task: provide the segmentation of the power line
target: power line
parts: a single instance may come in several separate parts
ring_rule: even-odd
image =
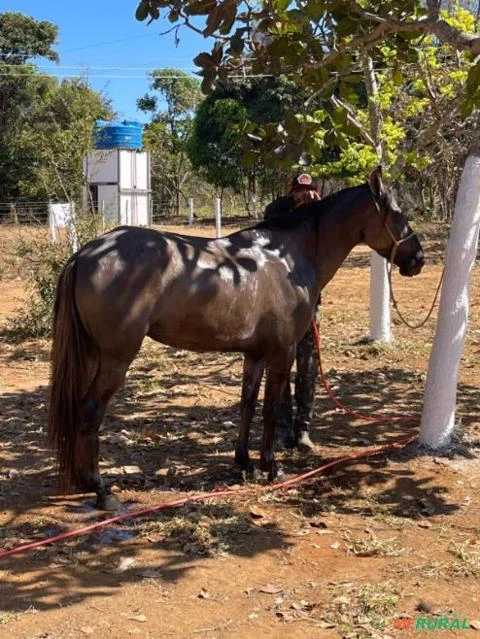
[[[107,70],[131,70],[154,71],[159,68],[152,66],[148,67],[143,66],[141,67],[119,66],[121,65],[111,66],[102,66],[85,64],[69,65],[59,65],[37,64],[34,66],[37,68],[51,69],[54,71],[58,69],[79,69],[84,70],[84,69]],[[187,71],[195,69],[197,67],[173,67],[178,71]],[[5,67],[18,68],[19,65],[15,64],[4,64],[0,67]]]
[[[159,34],[150,32],[151,33],[121,38],[114,40],[101,42],[65,50],[58,53],[63,54],[92,48],[96,48],[102,46],[120,43],[134,40],[147,38],[153,35],[159,37]]]
[[[76,78],[83,79],[95,78],[114,79],[141,79],[143,80],[148,79],[146,75],[130,75],[122,74],[124,75],[102,74],[91,74],[87,71],[82,74],[70,74],[48,73],[37,73],[33,74],[15,73],[10,72],[4,73],[0,72],[0,77],[21,77],[27,79],[35,79],[41,77],[43,78],[48,77],[54,77],[60,79],[72,79]],[[168,75],[164,76],[155,76],[160,79],[182,79],[186,76],[175,76]],[[192,73],[186,77],[198,77]]]
[[[88,71],[82,74],[59,74],[37,73],[33,74],[15,73],[8,72],[4,73],[0,72],[0,77],[20,77],[26,79],[33,79],[53,77],[60,79],[82,79],[87,80],[91,78],[102,78],[107,80],[112,79],[148,79],[146,75],[126,75],[98,74],[90,74]],[[228,78],[235,79],[243,79],[262,78],[275,77],[274,74],[258,74],[240,73],[236,75],[230,74]],[[170,75],[160,76],[155,76],[155,78],[162,79],[184,79],[185,77],[198,79],[198,74],[190,74],[174,76]]]

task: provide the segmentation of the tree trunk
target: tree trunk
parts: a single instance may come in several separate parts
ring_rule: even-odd
[[[420,434],[420,442],[434,449],[447,445],[453,434],[455,423],[455,411],[458,375],[468,320],[469,300],[469,288],[476,257],[480,225],[480,140],[476,141],[466,161],[459,187],[451,230],[447,246],[445,271],[441,295],[436,331],[428,368]]]
[[[370,282],[370,340],[377,341],[390,342],[392,338],[391,332],[390,301],[386,260],[372,251],[371,261]],[[364,58],[364,75],[368,101],[370,132],[371,136],[375,142],[377,155],[381,164],[383,157],[383,148],[380,137],[381,125],[381,116],[378,104],[378,90],[372,58],[366,54]]]

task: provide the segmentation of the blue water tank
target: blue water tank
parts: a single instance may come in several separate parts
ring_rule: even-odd
[[[107,121],[97,120],[95,124],[95,148],[103,150],[118,148],[125,149],[142,149],[142,125],[137,121],[132,120],[114,121]]]

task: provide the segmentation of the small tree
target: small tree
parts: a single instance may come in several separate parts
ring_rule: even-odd
[[[172,204],[176,215],[180,213],[180,201],[183,187],[191,172],[191,167],[187,153],[187,142],[191,130],[194,111],[201,98],[200,85],[199,81],[176,69],[164,68],[151,72],[151,89],[159,94],[147,94],[136,102],[139,109],[152,115],[151,123],[146,127],[145,138],[145,145],[152,153],[152,188],[155,199],[159,205],[166,197]],[[164,102],[166,108],[162,108]]]

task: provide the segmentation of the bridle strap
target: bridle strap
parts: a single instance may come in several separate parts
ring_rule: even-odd
[[[387,222],[387,215],[385,212],[383,215],[376,197],[371,190],[371,194],[375,207],[375,208],[379,215],[384,217],[383,224],[393,243],[392,248],[390,260],[391,264],[393,264],[393,261],[399,246],[403,243],[416,236],[416,232],[412,231],[406,237],[397,239],[394,234]]]
[[[387,216],[385,212],[384,217],[384,226],[393,242],[390,258],[390,266],[387,265],[387,272],[391,302],[400,319],[405,325],[414,330],[420,328],[428,321],[431,316],[435,306],[440,290],[443,279],[445,269],[443,269],[434,297],[433,301],[425,318],[417,324],[412,324],[407,321],[401,312],[397,301],[394,295],[392,281],[392,268],[398,248],[402,243],[417,235],[414,231],[410,233],[404,238],[396,239],[391,229],[387,223]],[[371,195],[375,205],[376,210],[382,217],[382,213],[380,207],[374,194],[371,191]]]

